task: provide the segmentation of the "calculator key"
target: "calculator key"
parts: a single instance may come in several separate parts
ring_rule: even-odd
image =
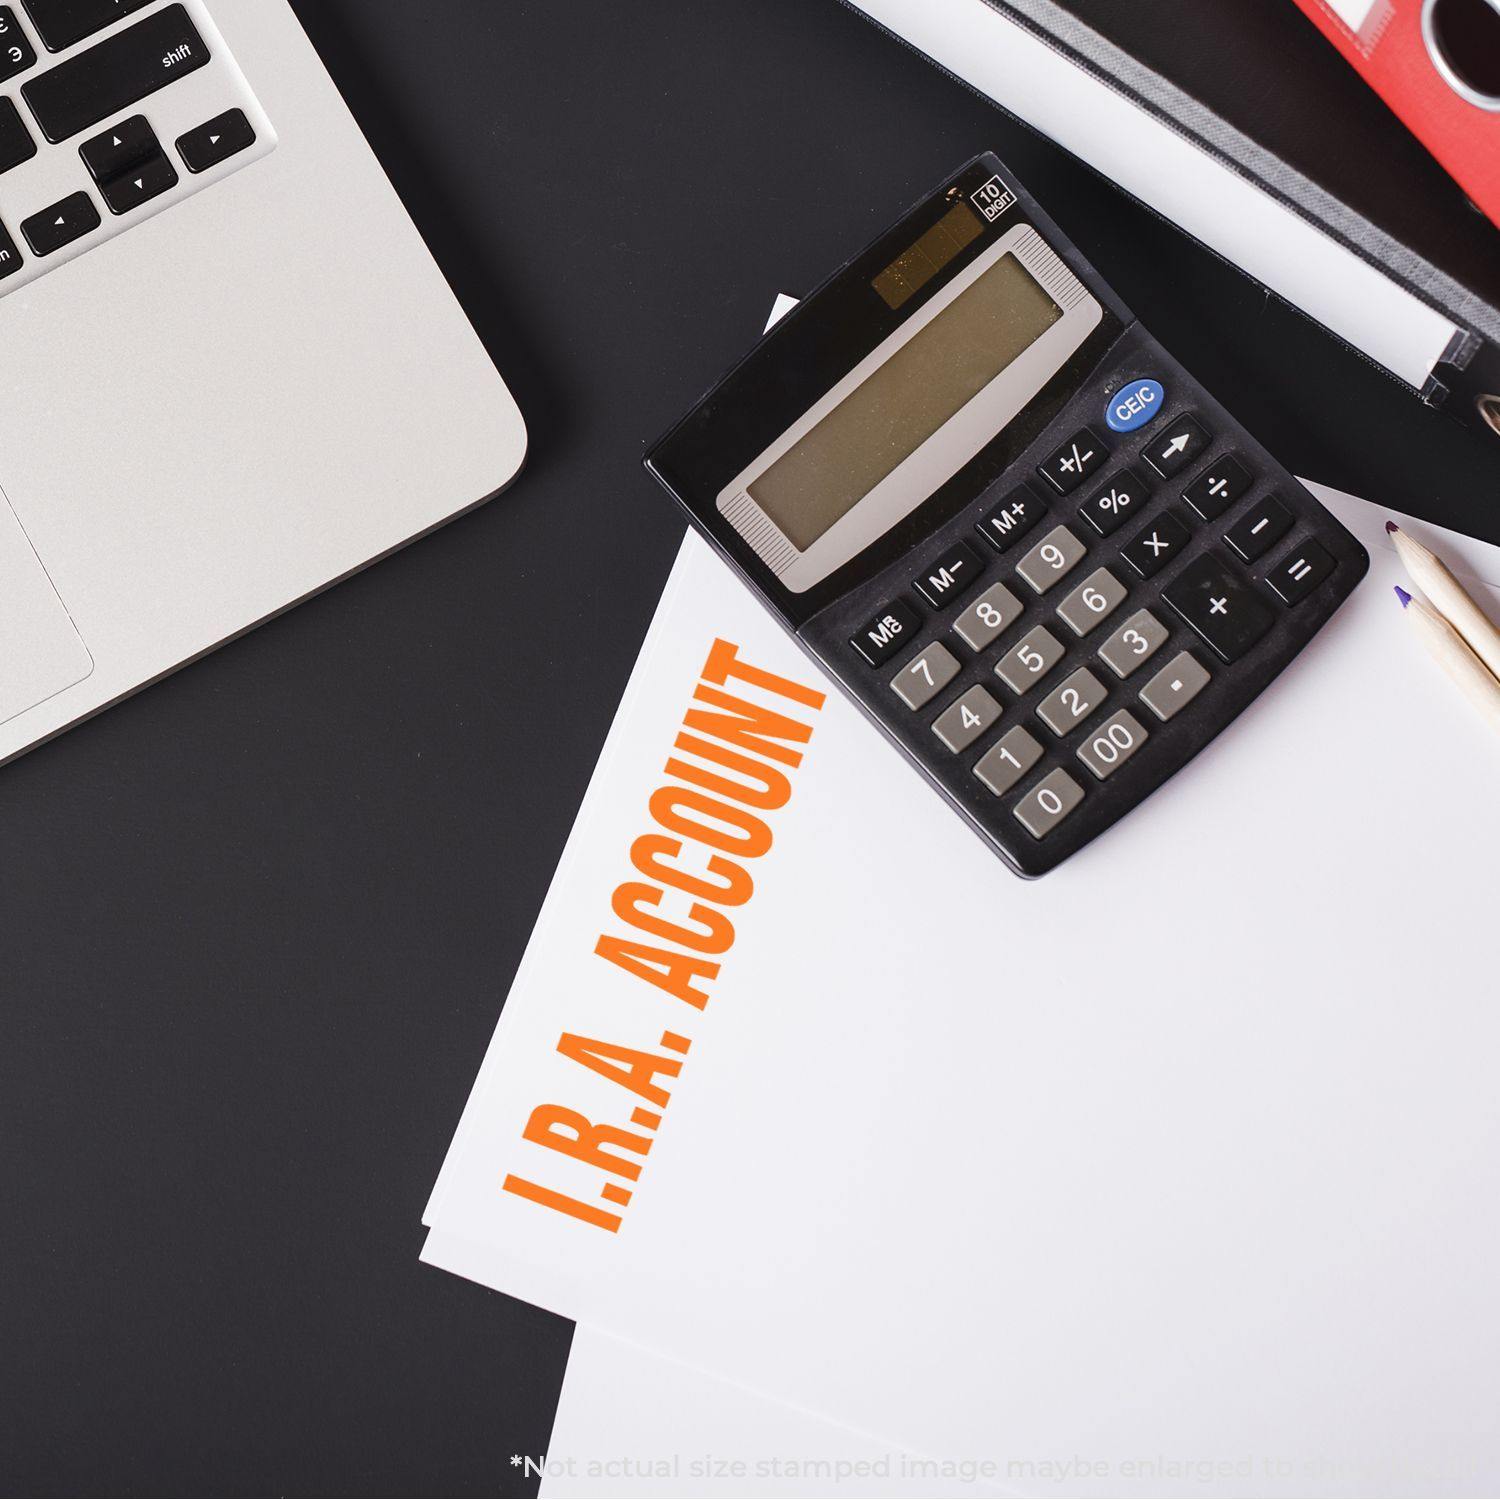
[[[1144,727],[1127,711],[1122,709],[1088,736],[1078,751],[1078,756],[1097,779],[1104,781],[1123,765],[1140,747],[1148,737]]]
[[[1252,505],[1248,512],[1225,532],[1225,541],[1245,562],[1253,562],[1261,556],[1292,527],[1293,516],[1273,497],[1267,497]]]
[[[35,51],[21,29],[12,8],[8,6],[0,6],[0,82],[4,82],[36,64],[37,58]]]
[[[913,710],[920,709],[933,699],[960,671],[958,660],[940,643],[932,643],[892,678],[891,686],[904,703]]]
[[[1288,554],[1266,580],[1286,605],[1296,605],[1333,572],[1336,565],[1334,558],[1318,542],[1308,540]]]
[[[1107,449],[1086,426],[1078,431],[1039,467],[1039,472],[1061,493],[1068,494],[1105,463],[1108,455]]]
[[[1169,512],[1164,512],[1157,520],[1147,527],[1122,549],[1123,557],[1141,577],[1149,577],[1159,571],[1181,552],[1190,540],[1190,532]]]
[[[976,528],[999,553],[1005,553],[1041,519],[1047,508],[1028,488],[1020,487],[1008,493],[1002,502],[987,512]]]
[[[1004,584],[997,583],[989,588],[954,621],[953,630],[973,649],[978,652],[988,646],[1023,614],[1023,605]]]
[[[937,609],[960,596],[979,576],[981,569],[979,557],[966,543],[958,542],[927,568],[914,582],[918,591],[929,604]]]
[[[1127,597],[1127,589],[1105,568],[1098,568],[1075,589],[1057,606],[1057,613],[1077,636],[1085,635],[1113,613]]]
[[[1118,433],[1133,432],[1148,424],[1162,412],[1165,395],[1164,387],[1157,380],[1140,378],[1123,386],[1111,396],[1106,404],[1105,419],[1110,429]]]
[[[1195,419],[1185,416],[1159,429],[1151,445],[1142,451],[1142,456],[1161,477],[1171,477],[1189,466],[1208,446],[1211,440],[1209,435]]]
[[[1151,657],[1168,640],[1169,632],[1149,611],[1143,609],[1136,612],[1105,641],[1098,654],[1117,676],[1123,679],[1128,677]]]
[[[1106,689],[1088,668],[1080,668],[1068,676],[1060,686],[1039,704],[1036,711],[1039,718],[1057,735],[1066,735],[1106,700]]]
[[[1254,646],[1270,629],[1274,618],[1267,605],[1211,555],[1205,555],[1192,562],[1163,594],[1166,601],[1225,662],[1235,662]]]
[[[1205,521],[1216,520],[1237,499],[1250,488],[1254,478],[1234,457],[1225,456],[1212,465],[1183,491],[1184,497]]]
[[[3,224],[0,224],[0,281],[19,271],[24,263],[14,242]]]
[[[257,134],[243,110],[233,109],[178,138],[177,149],[190,172],[201,173],[255,144]]]
[[[1210,675],[1191,653],[1181,652],[1152,678],[1139,694],[1141,701],[1162,721],[1168,721],[1192,701],[1210,680]]]
[[[914,610],[899,600],[889,604],[857,632],[850,642],[870,666],[879,667],[904,646],[914,639],[919,629],[920,621]]]
[[[1067,772],[1059,768],[1049,773],[1025,796],[1018,802],[1014,810],[1016,817],[1034,838],[1040,839],[1047,835],[1083,801],[1083,790]]]
[[[99,227],[101,218],[88,194],[80,191],[21,223],[22,231],[35,254],[40,257],[53,253]]]
[[[111,24],[119,18],[148,4],[151,0],[24,0],[26,9],[46,48],[54,52],[64,49]]]
[[[132,211],[176,185],[179,180],[178,175],[164,154],[158,154],[125,170],[123,174],[102,185],[100,189],[101,195],[113,213],[119,215]]]
[[[1087,502],[1080,513],[1100,535],[1109,535],[1144,507],[1148,494],[1148,486],[1133,470],[1125,469]]]
[[[994,795],[1000,796],[1011,790],[1017,783],[1040,759],[1043,753],[1042,747],[1028,731],[1018,726],[1010,730],[975,763],[974,774]]]
[[[975,685],[968,690],[934,721],[933,730],[940,741],[952,752],[958,753],[968,748],[1000,717],[1000,706],[984,687]]]
[[[1064,526],[1057,526],[1022,558],[1017,567],[1017,573],[1038,593],[1044,593],[1067,574],[1086,554],[1086,547]]]
[[[1038,626],[1033,629],[996,663],[995,672],[1006,685],[1018,694],[1024,693],[1035,683],[1040,681],[1064,656],[1065,649],[1059,640],[1044,627]]]
[[[60,142],[106,119],[209,63],[210,54],[182,3],[170,5],[46,71],[23,86],[22,92],[49,142]]]
[[[0,98],[0,173],[8,171],[37,155],[37,147],[14,102],[8,98]]]

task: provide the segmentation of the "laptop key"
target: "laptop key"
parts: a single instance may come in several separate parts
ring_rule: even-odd
[[[96,182],[104,182],[120,175],[129,168],[161,152],[161,147],[153,129],[143,115],[136,115],[86,141],[79,148],[81,157]]]
[[[0,98],[0,174],[7,171],[36,155],[37,148],[13,101],[7,98]]]
[[[124,173],[101,185],[100,192],[112,213],[119,215],[127,213],[174,187],[180,178],[164,154],[159,153],[127,169]]]
[[[169,6],[58,65],[24,85],[21,91],[48,140],[59,143],[119,112],[207,64],[211,55],[181,2]]]
[[[149,4],[151,0],[24,0],[25,8],[48,51],[60,51],[104,28],[120,18]]]
[[[101,218],[88,194],[80,191],[21,223],[22,231],[34,254],[40,257],[53,253],[101,226]]]
[[[13,10],[10,6],[0,6],[0,82],[10,79],[34,65],[37,60],[35,51],[21,29]]]
[[[254,128],[242,110],[234,108],[179,138],[176,144],[179,153],[190,172],[201,173],[253,145],[257,139]]]
[[[0,281],[20,270],[23,263],[22,257],[4,225],[0,223]]]

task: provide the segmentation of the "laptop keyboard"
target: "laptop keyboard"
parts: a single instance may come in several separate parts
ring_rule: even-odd
[[[0,297],[271,150],[275,136],[201,0],[18,0],[0,6]]]

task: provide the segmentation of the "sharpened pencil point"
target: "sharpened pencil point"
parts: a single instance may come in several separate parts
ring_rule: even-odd
[[[1385,528],[1388,534],[1396,533],[1400,530],[1399,526],[1394,521],[1386,521]]]
[[[1395,586],[1394,591],[1404,609],[1412,602],[1412,595],[1408,592],[1399,586]]]

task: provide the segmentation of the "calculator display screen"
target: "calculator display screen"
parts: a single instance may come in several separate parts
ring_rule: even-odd
[[[1012,254],[1006,254],[879,366],[748,487],[749,495],[795,546],[805,551],[1065,315],[1063,310]]]

